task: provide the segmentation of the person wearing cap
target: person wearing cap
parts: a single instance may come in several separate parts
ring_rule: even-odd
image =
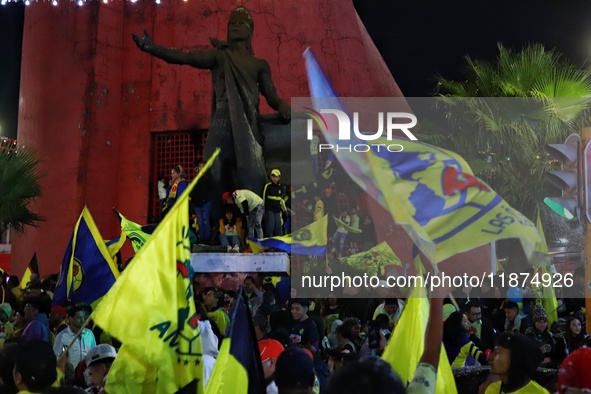
[[[101,344],[89,350],[85,358],[86,372],[88,378],[87,382],[91,387],[85,390],[90,393],[98,393],[103,387],[110,369],[117,355],[116,349],[112,346],[107,344]]]
[[[50,322],[50,327],[55,336],[56,335],[68,327],[68,325],[66,321],[67,317],[67,313],[64,307],[60,305],[52,306],[49,318]]]
[[[531,394],[549,394],[549,392],[533,380],[532,380],[542,359],[542,354],[539,348],[527,337],[523,334],[517,332],[510,331],[502,333],[497,340],[494,350],[489,357],[488,361],[491,366],[491,375],[496,375],[501,379],[488,385],[484,394],[512,393]]]
[[[557,386],[559,394],[576,394],[578,393],[582,394],[591,392],[591,374],[588,367],[591,365],[591,348],[587,347],[583,347],[576,350],[564,359],[559,370]]]
[[[83,305],[77,305],[68,309],[68,318],[69,324],[67,328],[56,335],[53,348],[56,359],[60,357],[64,351],[70,344],[76,338],[69,350],[68,356],[71,364],[76,368],[81,361],[85,359],[85,357],[90,350],[96,346],[96,340],[93,332],[89,329],[84,327],[88,314]],[[82,330],[81,336],[76,337],[79,330]]]
[[[282,219],[281,215],[287,213],[287,209],[284,201],[285,193],[283,187],[279,182],[282,173],[277,169],[273,169],[270,174],[270,181],[264,186],[263,197],[265,207],[264,224],[263,229],[265,238],[282,235]]]
[[[323,347],[326,349],[336,349],[338,346],[337,328],[341,326],[343,323],[343,321],[339,319],[335,319],[330,325],[330,330],[327,334],[327,336],[323,339],[324,345]]]
[[[222,200],[227,204],[233,205],[234,204],[237,206],[241,213],[245,215],[247,220],[248,236],[250,238],[254,238],[255,236],[260,239],[263,239],[262,222],[265,210],[263,199],[255,193],[249,190],[239,189],[231,193],[227,192],[223,193]]]
[[[535,305],[531,315],[532,326],[526,329],[525,335],[532,340],[535,345],[540,349],[544,357],[539,367],[549,367],[551,362],[551,358],[555,349],[555,341],[552,334],[548,329],[548,321],[546,312],[542,305]]]
[[[274,376],[277,360],[281,353],[285,350],[282,344],[276,340],[272,339],[263,339],[258,342],[258,345],[263,369],[267,394],[278,394],[278,389],[274,380]]]

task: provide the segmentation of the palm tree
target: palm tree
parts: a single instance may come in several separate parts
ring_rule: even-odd
[[[544,198],[559,193],[544,178],[544,172],[557,168],[544,150],[545,143],[562,143],[570,133],[579,133],[584,122],[588,117],[587,109],[591,100],[591,72],[565,60],[556,52],[537,44],[527,46],[517,53],[499,45],[499,55],[495,62],[482,62],[467,57],[467,79],[461,83],[438,77],[437,106],[446,117],[446,127],[424,127],[422,136],[427,142],[461,153],[470,165],[476,175],[483,179],[512,206],[522,212],[531,219],[535,219]]]
[[[5,138],[0,143],[0,233],[10,228],[18,233],[24,233],[26,226],[35,226],[38,222],[44,220],[41,216],[31,211],[29,205],[35,198],[41,195],[39,181],[42,176],[39,170],[40,160],[32,149],[17,149],[16,140]]]

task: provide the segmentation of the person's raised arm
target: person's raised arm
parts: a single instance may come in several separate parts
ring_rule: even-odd
[[[144,36],[139,36],[132,33],[132,37],[138,48],[143,51],[172,64],[189,65],[197,68],[210,69],[217,65],[217,60],[214,49],[210,50],[202,50],[184,51],[174,48],[169,48],[158,45],[153,42],[152,38],[144,28]]]
[[[429,317],[426,329],[424,343],[424,350],[412,380],[406,390],[407,394],[434,394],[437,378],[437,372],[441,350],[443,333],[443,321],[442,317],[444,297],[449,293],[449,289],[436,288],[431,292],[430,299],[430,308]]]

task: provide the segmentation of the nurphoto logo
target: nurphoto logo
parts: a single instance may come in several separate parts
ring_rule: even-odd
[[[384,137],[384,123],[386,131],[385,136],[388,141],[393,140],[393,130],[400,130],[412,141],[418,140],[409,129],[417,125],[417,119],[415,115],[407,112],[378,112],[378,129],[374,132],[360,131],[359,126],[359,112],[353,112],[353,127],[351,127],[351,121],[348,115],[343,111],[336,109],[321,109],[320,112],[310,108],[306,107],[304,108],[312,112],[307,113],[310,117],[307,122],[307,139],[312,141],[314,122],[323,130],[334,135],[334,130],[329,130],[328,122],[322,114],[329,114],[335,116],[338,122],[338,141],[351,141],[351,131],[352,129],[356,140],[365,141],[375,141]],[[391,152],[399,152],[403,151],[403,146],[396,143],[390,144],[376,143],[374,144],[318,144],[319,151],[328,150],[356,152],[367,152],[374,148],[379,152],[381,147]],[[399,119],[408,119],[407,123],[394,123]]]

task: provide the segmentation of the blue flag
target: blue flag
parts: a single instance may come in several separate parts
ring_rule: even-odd
[[[88,209],[84,207],[70,240],[64,256],[58,281],[53,300],[53,305],[61,305],[67,300],[77,303],[87,303],[92,304],[106,294],[119,276],[119,272],[97,227]]]

